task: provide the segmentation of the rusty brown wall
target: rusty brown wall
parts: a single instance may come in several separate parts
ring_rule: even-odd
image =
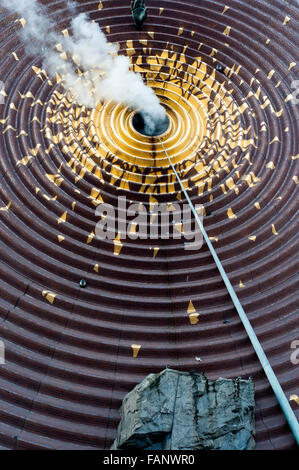
[[[23,27],[16,17],[0,9],[0,77],[5,85],[4,104],[0,104],[0,254],[0,336],[6,347],[6,364],[0,366],[0,449],[107,449],[115,437],[119,418],[118,409],[124,396],[149,373],[162,371],[168,365],[177,370],[205,372],[209,378],[252,376],[256,384],[256,429],[257,449],[292,449],[295,444],[287,424],[248,339],[206,245],[196,252],[184,251],[183,242],[152,241],[100,241],[93,237],[96,220],[94,212],[100,199],[115,205],[119,194],[149,206],[151,198],[171,202],[176,200],[178,185],[167,191],[168,174],[155,175],[152,184],[146,188],[142,181],[123,173],[116,177],[115,168],[122,168],[121,156],[94,158],[93,171],[88,170],[81,157],[74,163],[72,148],[85,150],[78,134],[80,118],[83,134],[90,135],[90,113],[81,110],[76,116],[76,105],[60,97],[63,87],[34,67],[41,67],[40,58],[27,56],[17,33]],[[102,26],[111,41],[119,43],[122,54],[130,53],[133,64],[141,55],[146,69],[148,56],[161,57],[165,49],[177,57],[172,79],[180,87],[187,78],[184,64],[200,67],[200,62],[206,64],[207,76],[224,85],[237,105],[238,120],[232,124],[241,129],[242,143],[227,148],[226,143],[206,141],[201,158],[207,171],[203,179],[197,180],[194,160],[188,173],[185,158],[178,169],[187,182],[193,202],[205,205],[205,227],[286,394],[298,414],[298,374],[291,360],[291,343],[298,338],[298,317],[296,313],[296,191],[298,180],[298,107],[291,100],[291,85],[298,75],[298,9],[295,1],[155,1],[147,1],[151,11],[143,31],[137,33],[132,24],[128,1],[83,1],[78,2],[80,11],[85,11]],[[70,14],[63,1],[47,1],[61,31],[69,26]],[[225,65],[225,74],[213,72],[218,61]],[[153,188],[160,183],[167,190],[156,195]],[[79,280],[87,279],[87,289],[80,289]],[[233,128],[227,128],[226,139],[232,139]],[[140,346],[137,357],[133,357],[133,345]],[[213,152],[213,161],[209,161],[208,150]],[[72,131],[74,142],[67,139]],[[217,92],[210,99],[217,102]],[[225,161],[220,160],[223,149]]]

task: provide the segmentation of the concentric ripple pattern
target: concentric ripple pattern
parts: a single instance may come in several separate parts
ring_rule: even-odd
[[[144,136],[133,128],[134,110],[120,103],[102,102],[93,110],[76,104],[58,76],[51,77],[42,67],[41,57],[27,55],[18,32],[27,26],[22,19],[0,8],[0,131],[0,338],[5,348],[5,364],[0,365],[0,449],[108,449],[116,436],[119,419],[118,409],[124,396],[149,373],[159,372],[167,366],[184,371],[205,372],[209,378],[251,376],[256,384],[256,449],[294,449],[294,439],[250,343],[206,245],[196,251],[185,251],[184,240],[122,240],[117,232],[112,240],[98,240],[95,234],[97,208],[104,203],[117,207],[119,195],[152,211],[156,203],[182,204],[186,202],[162,148],[164,144],[194,204],[204,205],[204,225],[290,403],[298,417],[298,377],[295,347],[298,339],[296,218],[298,173],[298,105],[294,99],[294,88],[298,71],[298,2],[294,1],[234,0],[201,2],[194,0],[151,0],[143,32],[135,30],[127,0],[84,1],[77,2],[79,12],[87,12],[119,48],[119,53],[130,56],[132,67],[156,93],[169,116],[169,127],[161,138]],[[70,28],[71,14],[63,0],[46,2],[60,32]],[[80,288],[80,280],[86,280],[86,289]]]

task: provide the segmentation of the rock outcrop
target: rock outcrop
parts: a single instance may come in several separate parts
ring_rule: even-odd
[[[149,375],[124,398],[120,411],[121,419],[118,430],[118,436],[111,449],[176,450],[250,450],[254,448],[254,383],[250,380],[237,379],[233,380],[220,378],[215,381],[207,379],[204,375],[183,372],[167,369],[160,373]]]

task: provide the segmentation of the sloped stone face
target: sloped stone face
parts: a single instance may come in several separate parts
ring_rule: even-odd
[[[152,374],[147,377],[126,396],[120,409],[121,419],[118,430],[118,436],[111,449],[129,449],[196,450],[249,450],[254,448],[254,383],[250,380],[233,380],[220,378],[215,381],[209,380],[203,375],[181,372],[167,369],[159,374]]]

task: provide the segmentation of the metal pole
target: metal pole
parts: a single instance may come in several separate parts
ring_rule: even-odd
[[[296,417],[287,399],[275,374],[254,331],[241,304],[233,287],[211,242],[196,211],[192,202],[187,192],[184,187],[180,178],[169,156],[161,139],[159,138],[162,146],[175,175],[189,204],[192,211],[206,242],[215,262],[232,300],[255,351],[267,377],[271,386],[280,405],[297,443],[299,446],[299,425]]]

